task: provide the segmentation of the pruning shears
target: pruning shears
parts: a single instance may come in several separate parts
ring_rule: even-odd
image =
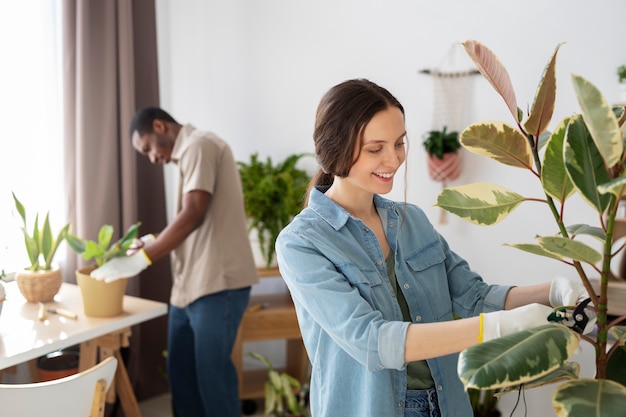
[[[560,307],[554,310],[555,311],[548,316],[548,321],[562,323],[574,331],[580,334],[589,333],[585,331],[590,322],[591,322],[592,327],[596,320],[596,314],[593,308],[589,306],[592,298],[587,298],[573,308],[569,307]]]

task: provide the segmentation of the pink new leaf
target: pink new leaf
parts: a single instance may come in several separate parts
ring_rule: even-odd
[[[467,40],[462,43],[467,53],[483,76],[485,77],[504,100],[515,120],[518,124],[520,120],[518,116],[516,97],[508,72],[493,52],[480,42],[473,40]]]

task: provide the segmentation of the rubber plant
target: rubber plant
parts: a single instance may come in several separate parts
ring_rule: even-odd
[[[556,59],[561,43],[557,46],[542,75],[532,106],[526,115],[518,108],[516,97],[508,72],[493,52],[479,41],[469,40],[462,43],[466,52],[483,75],[502,98],[513,118],[513,124],[501,122],[483,122],[472,124],[460,133],[461,145],[468,150],[520,170],[536,181],[541,198],[526,197],[500,185],[489,183],[477,183],[445,188],[437,197],[437,205],[451,213],[479,225],[492,225],[498,223],[524,202],[539,202],[555,221],[555,235],[537,237],[535,243],[508,244],[514,248],[558,261],[574,269],[591,296],[593,310],[597,317],[595,333],[581,335],[561,324],[550,324],[477,345],[462,352],[459,358],[459,376],[467,388],[508,390],[535,387],[550,383],[561,382],[554,392],[552,404],[558,416],[586,417],[623,415],[626,402],[626,330],[618,325],[626,316],[608,321],[608,283],[611,278],[611,261],[625,246],[614,241],[613,234],[618,203],[624,195],[626,184],[624,141],[624,107],[611,105],[591,82],[576,74],[570,76],[580,111],[561,120],[553,131],[547,130],[553,115],[556,97]],[[577,194],[597,212],[593,224],[565,225],[564,220],[568,199]],[[595,348],[595,378],[579,378],[579,365],[569,361],[581,340]],[[587,270],[599,277],[599,291],[592,285]],[[598,249],[584,242],[582,236],[598,242]]]

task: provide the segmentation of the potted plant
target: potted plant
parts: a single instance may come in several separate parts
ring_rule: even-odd
[[[66,240],[71,249],[82,256],[86,260],[94,260],[93,264],[84,268],[80,268],[76,272],[77,283],[80,288],[83,301],[84,311],[87,316],[106,317],[118,315],[123,311],[123,297],[126,290],[128,279],[124,278],[108,283],[94,279],[90,275],[91,271],[115,257],[123,256],[136,242],[139,227],[142,223],[138,222],[130,226],[122,238],[112,243],[114,228],[110,225],[104,225],[100,228],[97,240],[88,240],[79,238],[71,233],[67,234]]]
[[[567,380],[556,388],[552,400],[555,411],[561,416],[605,416],[622,415],[626,397],[626,351],[624,347],[626,328],[617,326],[625,317],[609,320],[609,286],[612,258],[623,250],[624,245],[615,243],[613,238],[618,202],[625,196],[626,178],[623,126],[625,114],[624,107],[612,107],[593,84],[578,75],[571,75],[575,93],[581,112],[564,118],[551,133],[547,129],[553,114],[556,92],[556,58],[560,45],[556,49],[544,71],[531,109],[526,118],[517,105],[513,88],[506,70],[492,51],[477,41],[470,40],[463,42],[465,50],[485,77],[504,100],[514,120],[514,125],[498,122],[474,123],[461,132],[460,141],[466,149],[510,166],[526,170],[537,182],[542,198],[525,197],[505,187],[488,183],[471,184],[444,189],[437,198],[437,206],[477,224],[488,225],[498,223],[524,201],[541,202],[554,219],[556,228],[554,236],[537,236],[537,243],[509,244],[528,253],[554,259],[574,268],[591,297],[591,310],[586,309],[574,318],[581,319],[594,314],[597,318],[596,334],[585,336],[562,325],[550,324],[477,345],[460,353],[458,373],[465,386],[480,389],[510,390],[523,385],[527,388]],[[576,194],[589,204],[597,214],[593,219],[595,225],[566,225],[563,220],[568,208],[568,198]],[[594,379],[578,378],[578,365],[568,362],[581,340],[592,345],[596,354],[596,375]],[[593,286],[588,271],[599,277],[597,288]],[[598,241],[598,249],[585,242],[585,237]]]
[[[249,230],[257,235],[251,237],[251,241],[258,240],[258,245],[253,244],[253,248],[257,245],[262,255],[262,267],[269,268],[275,263],[275,241],[280,232],[302,208],[310,178],[306,171],[295,167],[299,160],[308,154],[294,154],[289,156],[281,162],[274,164],[271,158],[267,157],[265,161],[259,160],[258,153],[253,153],[248,162],[238,162],[239,172],[241,179],[246,213],[249,220]]]
[[[442,130],[431,130],[424,135],[423,145],[428,155],[428,168],[429,176],[434,180],[444,182],[458,178],[461,171],[461,162],[459,150],[461,147],[459,140],[459,133],[456,131],[447,131],[447,126],[443,126]]]
[[[25,246],[30,264],[18,273],[16,279],[18,287],[28,302],[36,303],[52,301],[59,290],[63,280],[60,268],[52,262],[59,246],[64,239],[70,227],[69,222],[55,235],[52,231],[49,219],[49,213],[46,214],[40,228],[39,213],[35,215],[34,223],[32,229],[28,229],[26,208],[12,192],[16,210],[22,221],[21,229],[23,233]]]
[[[264,363],[268,372],[268,377],[264,385],[265,391],[265,405],[264,416],[287,417],[304,417],[308,412],[306,387],[301,384],[296,378],[284,372],[279,372],[273,368],[271,361],[261,354],[254,352],[249,352],[250,356]]]
[[[617,69],[617,73],[619,85],[619,93],[620,103],[626,103],[626,65],[620,65]]]

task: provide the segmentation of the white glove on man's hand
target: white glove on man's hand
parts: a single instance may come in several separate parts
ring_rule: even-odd
[[[551,283],[549,295],[549,302],[554,307],[571,306],[575,306],[586,299],[590,297],[580,279],[576,279],[560,276],[556,276]]]
[[[504,310],[481,314],[481,331],[479,337],[479,342],[484,342],[519,331],[537,327],[548,323],[548,316],[553,312],[552,308],[538,303],[534,303],[509,310]]]
[[[143,249],[140,249],[132,255],[114,258],[107,262],[105,264],[91,272],[90,276],[98,280],[103,280],[107,283],[114,281],[120,278],[133,277],[145,269],[153,263],[151,261]]]

